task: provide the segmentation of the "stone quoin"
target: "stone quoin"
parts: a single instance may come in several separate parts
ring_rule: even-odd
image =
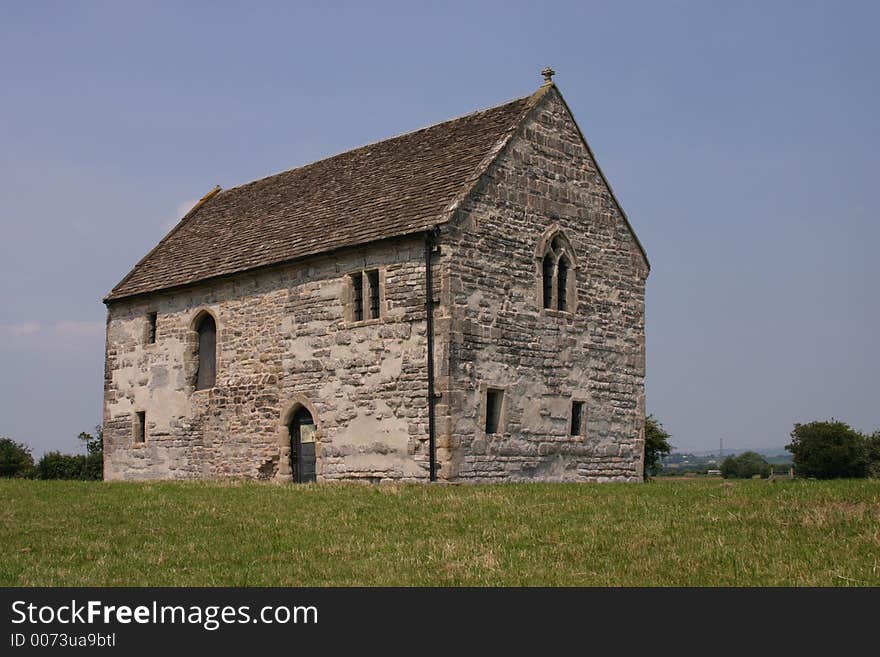
[[[529,96],[227,190],[214,189],[108,294],[104,402],[105,478],[109,480],[236,477],[290,481],[368,480],[376,481],[455,481],[641,481],[645,410],[644,292],[649,266],[645,253],[547,68],[541,88]]]

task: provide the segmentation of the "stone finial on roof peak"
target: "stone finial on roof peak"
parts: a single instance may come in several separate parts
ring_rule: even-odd
[[[545,80],[545,84],[551,84],[553,75],[556,73],[551,67],[547,66],[541,72]]]

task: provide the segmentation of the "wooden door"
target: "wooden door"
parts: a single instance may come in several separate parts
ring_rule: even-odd
[[[316,482],[316,427],[312,417],[307,409],[302,408],[297,411],[292,420],[289,429],[291,440],[291,469],[294,481],[298,483]]]

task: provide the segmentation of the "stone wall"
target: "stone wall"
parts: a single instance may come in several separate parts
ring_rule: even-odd
[[[277,269],[248,273],[232,279],[110,304],[108,311],[105,381],[105,478],[113,479],[200,478],[230,476],[290,480],[290,447],[286,421],[299,403],[309,408],[318,426],[318,479],[350,478],[412,480],[427,477],[426,347],[423,237],[378,242],[367,249],[342,252]],[[346,314],[348,276],[351,272],[378,267],[384,280],[383,318],[355,323]],[[197,338],[193,320],[206,309],[217,322],[217,381],[213,390],[194,390]],[[146,412],[146,443],[134,443],[135,412]],[[157,341],[147,345],[147,312],[157,312]]]
[[[454,222],[444,229],[444,284],[438,329],[451,335],[440,354],[444,403],[456,410],[447,417],[440,443],[446,452],[442,477],[460,479],[641,480],[645,406],[644,293],[647,265],[560,96],[551,88],[485,177],[476,193],[461,207]],[[572,313],[543,309],[539,289],[540,261],[536,249],[556,228],[564,232],[578,256],[573,285],[578,305]],[[488,386],[504,389],[502,431],[488,436],[485,431],[485,391]],[[585,436],[569,436],[571,399],[586,401]]]

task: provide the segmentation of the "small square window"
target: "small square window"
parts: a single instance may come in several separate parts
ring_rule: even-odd
[[[381,319],[382,312],[381,308],[382,298],[380,271],[376,269],[350,273],[350,304],[347,310],[346,314],[349,321],[358,322],[370,319]]]
[[[154,344],[156,341],[157,319],[157,312],[151,312],[147,314],[148,323],[147,342],[150,344]]]
[[[573,436],[579,436],[583,435],[584,411],[585,403],[582,401],[572,401],[571,412],[570,435]]]
[[[504,390],[489,388],[486,392],[486,406],[485,431],[488,435],[500,432],[502,406]]]
[[[135,415],[134,439],[136,443],[146,443],[146,426],[145,411],[138,411]]]

